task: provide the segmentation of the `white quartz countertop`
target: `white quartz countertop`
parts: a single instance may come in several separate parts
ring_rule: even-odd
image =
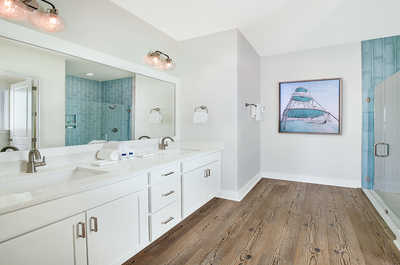
[[[184,149],[173,149],[165,151],[160,151],[151,156],[144,158],[135,157],[129,160],[121,160],[114,164],[100,167],[92,165],[92,161],[86,161],[57,168],[40,168],[38,173],[31,174],[25,173],[3,177],[0,180],[0,216],[5,214],[60,198],[110,185],[136,177],[157,167],[177,161],[181,161],[193,159],[209,154],[222,151],[222,148],[211,148]],[[89,176],[82,178],[78,176],[83,174],[90,172]]]

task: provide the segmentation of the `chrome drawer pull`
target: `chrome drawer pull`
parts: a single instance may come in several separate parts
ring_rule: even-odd
[[[97,217],[90,217],[90,231],[94,232],[98,232],[98,221]],[[92,226],[92,220],[93,222],[93,229]]]
[[[171,175],[175,173],[176,172],[172,171],[164,174],[161,175],[163,176],[167,176]]]
[[[211,169],[206,169],[204,172],[204,177],[206,178],[210,176],[211,176]]]
[[[79,222],[77,226],[77,236],[81,238],[86,238],[86,227],[84,222]]]
[[[164,221],[160,223],[164,225],[167,224],[173,220],[174,220],[174,217],[170,217],[165,221]]]
[[[162,197],[166,197],[170,195],[175,193],[176,192],[172,190],[166,193],[161,195]]]

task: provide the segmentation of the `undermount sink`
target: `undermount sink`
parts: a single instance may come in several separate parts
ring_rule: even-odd
[[[198,149],[180,148],[178,149],[171,149],[161,150],[157,153],[162,155],[167,154],[165,155],[172,154],[182,155],[189,154],[195,152],[201,151]]]
[[[142,158],[150,158],[155,156],[159,156],[178,155],[186,155],[192,153],[201,151],[198,149],[180,148],[176,149],[175,147],[174,149],[158,150],[159,151],[149,152],[137,155],[137,157]]]
[[[105,171],[80,167],[73,167],[73,168],[35,173],[31,174],[25,174],[21,176],[11,177],[1,181],[0,184],[0,203],[2,197],[4,200],[4,196],[8,196],[25,193],[29,193],[41,190],[50,187],[61,184],[66,184],[92,177],[102,175],[108,172]]]

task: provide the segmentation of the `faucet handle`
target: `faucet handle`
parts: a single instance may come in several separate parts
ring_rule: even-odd
[[[47,157],[43,156],[42,161],[38,162],[36,166],[46,166],[46,158]]]

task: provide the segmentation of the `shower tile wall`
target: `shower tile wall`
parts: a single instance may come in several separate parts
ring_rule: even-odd
[[[66,145],[75,145],[86,144],[93,140],[107,139],[112,140],[130,140],[130,111],[132,107],[132,78],[128,78],[106,81],[101,82],[73,76],[66,76],[66,115],[77,115],[77,124],[76,128],[66,128]]]
[[[362,182],[363,188],[373,189],[375,167],[374,152],[374,95],[375,87],[386,79],[400,70],[400,36],[390,37],[370,40],[362,42],[362,64],[363,116],[362,147],[363,145],[362,156]],[[368,103],[368,97],[370,100]]]
[[[123,79],[111,80],[102,82],[103,94],[104,98],[103,113],[103,133],[106,134],[109,140],[130,140],[131,123],[130,118],[131,120],[132,96],[132,78],[125,78]],[[115,132],[115,128],[119,129]]]

